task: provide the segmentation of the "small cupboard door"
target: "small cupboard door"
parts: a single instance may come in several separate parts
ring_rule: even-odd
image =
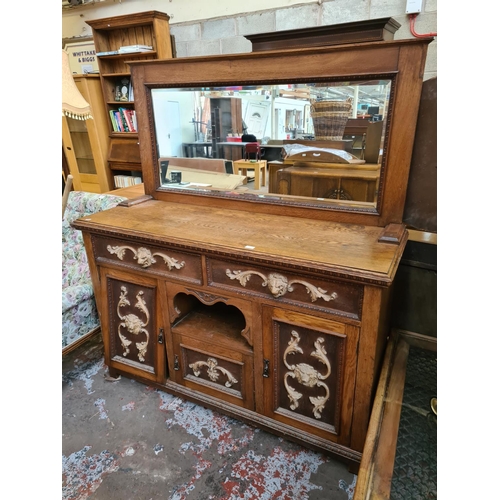
[[[355,381],[356,353],[359,334],[359,327],[279,308],[264,306],[263,325],[263,371],[264,411],[267,416],[308,433],[345,445],[349,444]]]
[[[112,375],[116,370],[149,380],[160,382],[165,378],[165,346],[164,332],[159,312],[161,308],[158,303],[159,297],[157,280],[105,268],[101,268],[101,277],[103,295],[101,303],[103,304],[102,325],[106,362]]]

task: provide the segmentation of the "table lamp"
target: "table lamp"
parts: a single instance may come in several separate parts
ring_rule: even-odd
[[[68,54],[62,49],[62,111],[65,116],[75,119],[83,120],[92,119],[91,111],[89,103],[85,99],[80,92],[75,83],[70,68]]]

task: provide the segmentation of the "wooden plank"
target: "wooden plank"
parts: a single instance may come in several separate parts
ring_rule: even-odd
[[[394,466],[396,455],[397,442],[404,392],[407,362],[409,354],[410,346],[435,352],[437,348],[437,339],[413,332],[398,329],[394,329],[388,343],[375,397],[361,462],[359,469],[357,482],[353,500],[389,500]]]
[[[397,336],[392,335],[386,349],[384,360],[374,401],[371,416],[370,423],[366,437],[366,441],[359,469],[355,492],[353,500],[363,500],[369,498],[369,494],[373,477],[373,468],[374,456],[377,448],[381,422],[383,414],[386,391],[390,376],[390,370],[397,340]]]
[[[93,337],[101,332],[101,328],[102,327],[98,326],[75,341],[68,345],[62,348],[62,356],[66,355],[73,351]]]
[[[385,499],[390,500],[390,495],[391,483],[396,452],[397,440],[402,401],[403,397],[406,367],[409,351],[409,344],[400,338],[396,346],[395,357],[388,386],[384,400],[384,410],[379,435],[379,441],[383,446],[378,447],[373,468],[373,489],[375,493],[375,498]]]
[[[241,175],[221,173],[189,168],[173,165],[171,169],[169,164],[169,171],[172,172],[172,169],[182,172],[182,182],[205,184],[209,187],[221,189],[234,189],[244,183],[245,176]],[[172,184],[173,187],[179,187],[179,184]],[[168,187],[169,183],[163,186]]]
[[[223,159],[201,158],[164,157],[160,157],[158,161],[169,161],[169,169],[180,167],[185,167],[191,169],[195,169],[223,173],[227,173],[225,164],[228,160]]]
[[[144,184],[143,183],[125,188],[121,188],[114,190],[110,191],[106,194],[111,194],[113,195],[126,197],[130,199],[136,198],[144,195]]]

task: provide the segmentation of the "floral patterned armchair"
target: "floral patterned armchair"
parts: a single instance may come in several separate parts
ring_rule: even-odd
[[[69,194],[67,205],[62,222],[62,342],[63,354],[71,350],[70,345],[75,347],[81,343],[74,343],[96,332],[100,324],[96,306],[89,268],[81,231],[73,228],[71,224],[75,219],[114,207],[127,198],[106,194],[99,194],[72,190]]]

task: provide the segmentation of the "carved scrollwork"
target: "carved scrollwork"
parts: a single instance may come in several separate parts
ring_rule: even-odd
[[[272,295],[276,298],[283,296],[288,292],[292,292],[294,289],[292,285],[295,284],[300,284],[306,287],[307,292],[313,302],[320,298],[326,301],[335,300],[338,296],[335,291],[330,294],[326,291],[307,282],[302,280],[288,280],[286,276],[276,273],[271,273],[267,276],[257,271],[231,271],[230,269],[226,269],[226,275],[232,280],[237,279],[241,285],[245,287],[251,276],[256,275],[262,278],[263,282],[261,286],[265,287],[267,286]]]
[[[201,291],[197,290],[187,289],[191,292],[201,301],[205,304],[209,305],[213,305],[217,302],[227,302],[227,298]]]
[[[313,413],[316,419],[320,419],[325,405],[329,398],[330,394],[329,387],[322,381],[327,379],[331,373],[331,366],[325,349],[323,345],[324,339],[319,337],[314,344],[316,349],[310,355],[316,358],[327,367],[327,373],[323,375],[316,370],[310,365],[304,363],[296,364],[288,364],[287,357],[289,354],[293,355],[299,353],[303,354],[303,349],[299,346],[300,338],[298,333],[293,329],[291,333],[292,336],[283,355],[283,362],[289,371],[284,374],[284,384],[287,391],[290,402],[290,409],[293,410],[297,409],[299,405],[299,400],[303,395],[288,384],[288,377],[295,379],[301,384],[307,387],[321,387],[326,391],[326,395],[322,397],[309,397],[310,402],[313,404]]]
[[[117,305],[117,314],[121,321],[118,326],[118,333],[123,349],[124,349],[123,356],[127,356],[130,352],[129,346],[133,342],[127,338],[122,331],[123,327],[129,334],[138,335],[142,333],[146,335],[146,341],[142,342],[136,342],[136,346],[138,350],[138,357],[141,362],[145,362],[145,358],[149,341],[149,333],[146,327],[149,323],[150,315],[143,298],[142,299],[143,293],[141,290],[136,296],[137,300],[135,307],[144,313],[147,321],[142,321],[139,317],[133,314],[129,314],[122,316],[119,309],[126,306],[130,306],[130,302],[127,297],[128,291],[126,287],[122,285],[121,290],[120,299]]]
[[[144,268],[148,268],[153,264],[157,262],[154,256],[158,256],[162,258],[167,266],[169,271],[173,269],[180,269],[186,265],[184,261],[180,262],[177,260],[162,253],[158,252],[153,253],[148,249],[144,247],[139,247],[137,250],[130,246],[114,246],[108,245],[107,249],[110,254],[116,254],[119,259],[123,260],[126,250],[131,250],[134,254],[134,259],[138,261],[136,262]]]
[[[209,377],[213,382],[217,382],[219,375],[218,371],[219,371],[226,376],[228,380],[225,382],[225,386],[229,388],[234,384],[238,382],[232,374],[226,369],[222,367],[218,366],[217,360],[213,358],[209,357],[206,362],[204,361],[198,361],[189,365],[193,372],[196,377],[200,377],[199,376],[201,372],[200,368],[203,366],[207,366],[207,373]]]

